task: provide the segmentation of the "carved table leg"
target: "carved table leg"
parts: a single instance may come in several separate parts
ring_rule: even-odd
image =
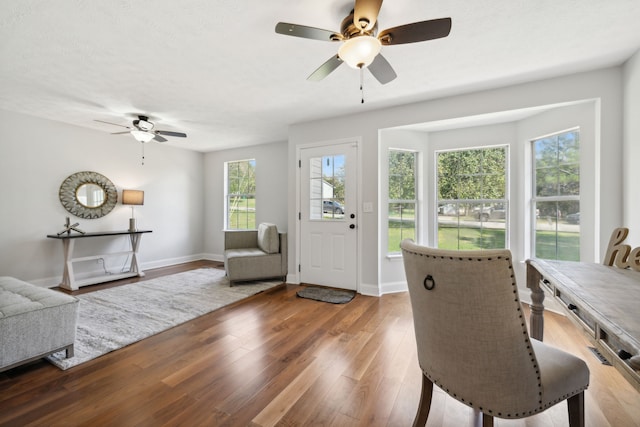
[[[542,277],[535,267],[528,263],[527,266],[527,286],[531,291],[531,297],[532,301],[530,317],[530,336],[541,341],[543,340],[544,322],[544,307],[543,303],[545,296],[543,291],[540,286],[540,282]]]

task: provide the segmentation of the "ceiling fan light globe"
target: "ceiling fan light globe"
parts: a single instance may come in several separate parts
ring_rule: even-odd
[[[375,58],[379,53],[381,49],[381,43],[376,37],[370,36],[357,36],[347,40],[339,47],[338,56],[352,68],[364,68],[371,64]]]
[[[138,130],[133,130],[130,132],[137,141],[144,143],[146,143],[152,140],[155,136],[154,134],[149,132]]]

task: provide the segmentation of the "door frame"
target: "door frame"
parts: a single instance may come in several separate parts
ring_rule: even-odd
[[[302,207],[301,192],[301,152],[305,149],[340,145],[355,144],[356,148],[356,200],[355,200],[358,229],[356,241],[356,292],[360,293],[362,273],[361,275],[362,262],[361,258],[362,250],[362,233],[360,232],[362,211],[361,201],[362,187],[362,137],[350,137],[302,144],[296,145],[296,155],[295,164],[296,174],[295,193],[296,201],[295,205],[296,209],[296,223],[295,227],[296,231],[295,272],[295,284],[301,284],[300,268],[302,256],[301,251],[301,220],[300,215]]]

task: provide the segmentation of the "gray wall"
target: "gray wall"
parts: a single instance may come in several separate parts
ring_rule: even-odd
[[[606,246],[611,228],[625,225],[631,229],[630,244],[640,245],[640,193],[637,188],[640,177],[640,121],[635,119],[640,116],[640,53],[636,55],[624,66],[400,106],[348,116],[291,125],[288,142],[202,154],[156,144],[146,144],[146,166],[140,166],[141,146],[126,136],[117,137],[86,129],[0,110],[0,184],[0,275],[11,275],[45,285],[55,285],[62,273],[61,243],[44,237],[60,230],[67,213],[58,201],[59,184],[71,173],[90,169],[109,177],[118,189],[137,188],[145,190],[145,205],[135,209],[140,227],[153,229],[153,234],[143,237],[140,257],[144,269],[204,258],[219,259],[222,253],[223,203],[223,166],[225,161],[254,158],[258,160],[258,220],[273,222],[289,232],[291,272],[295,270],[296,232],[296,147],[304,144],[350,138],[359,139],[361,188],[359,199],[379,207],[379,130],[399,126],[551,104],[590,100],[596,104],[595,134],[600,144],[592,156],[602,172],[597,179],[599,202],[591,232],[600,250]],[[381,245],[378,237],[379,217],[376,211],[360,215],[359,286],[365,293],[378,294],[385,292],[385,286],[402,280],[400,269],[383,274]],[[107,217],[95,220],[78,220],[82,229],[92,231],[127,228],[130,209],[119,204]],[[126,242],[120,241],[109,245],[123,248]],[[87,252],[96,249],[88,242]],[[89,265],[88,271],[101,266]]]
[[[61,230],[67,216],[84,231],[127,230],[131,207],[121,205],[121,189],[140,189],[145,191],[145,205],[134,208],[139,228],[154,230],[141,239],[140,260],[144,269],[202,258],[203,249],[202,227],[203,221],[203,154],[152,143],[145,144],[146,164],[141,166],[141,145],[128,135],[113,136],[105,133],[0,110],[0,126],[2,137],[0,145],[0,275],[13,276],[45,286],[58,285],[62,274],[63,260],[61,241],[45,238]],[[58,199],[59,187],[63,180],[73,173],[86,170],[100,173],[110,179],[118,190],[118,205],[106,216],[99,219],[80,219],[68,213]],[[83,239],[76,244],[77,254],[99,253],[128,250],[127,236],[115,239]],[[76,265],[78,272],[99,271],[104,267],[96,261]],[[119,271],[126,260],[115,257],[104,260],[109,271]]]
[[[289,196],[287,190],[287,142],[269,144],[207,153],[205,157],[204,189],[205,193],[205,222],[204,226],[205,250],[209,259],[223,260],[223,237],[225,209],[224,204],[224,174],[225,162],[252,159],[256,159],[256,223],[267,222],[276,224],[279,230],[287,231],[287,200]]]

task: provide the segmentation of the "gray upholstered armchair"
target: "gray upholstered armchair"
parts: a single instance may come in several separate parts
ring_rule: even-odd
[[[225,271],[232,287],[235,282],[274,278],[281,278],[285,282],[288,269],[287,248],[287,233],[278,231],[275,224],[261,223],[256,230],[241,230],[225,231],[224,252],[224,259]]]
[[[473,408],[478,416],[481,412],[484,425],[493,426],[493,417],[506,418],[524,418],[540,412],[567,399],[570,426],[584,426],[584,391],[589,385],[589,371],[584,360],[530,338],[520,302],[509,250],[466,251],[451,251],[428,248],[406,240],[401,243],[413,314],[419,362],[423,374],[422,396],[413,426],[424,426],[428,417],[434,383],[456,399]]]

